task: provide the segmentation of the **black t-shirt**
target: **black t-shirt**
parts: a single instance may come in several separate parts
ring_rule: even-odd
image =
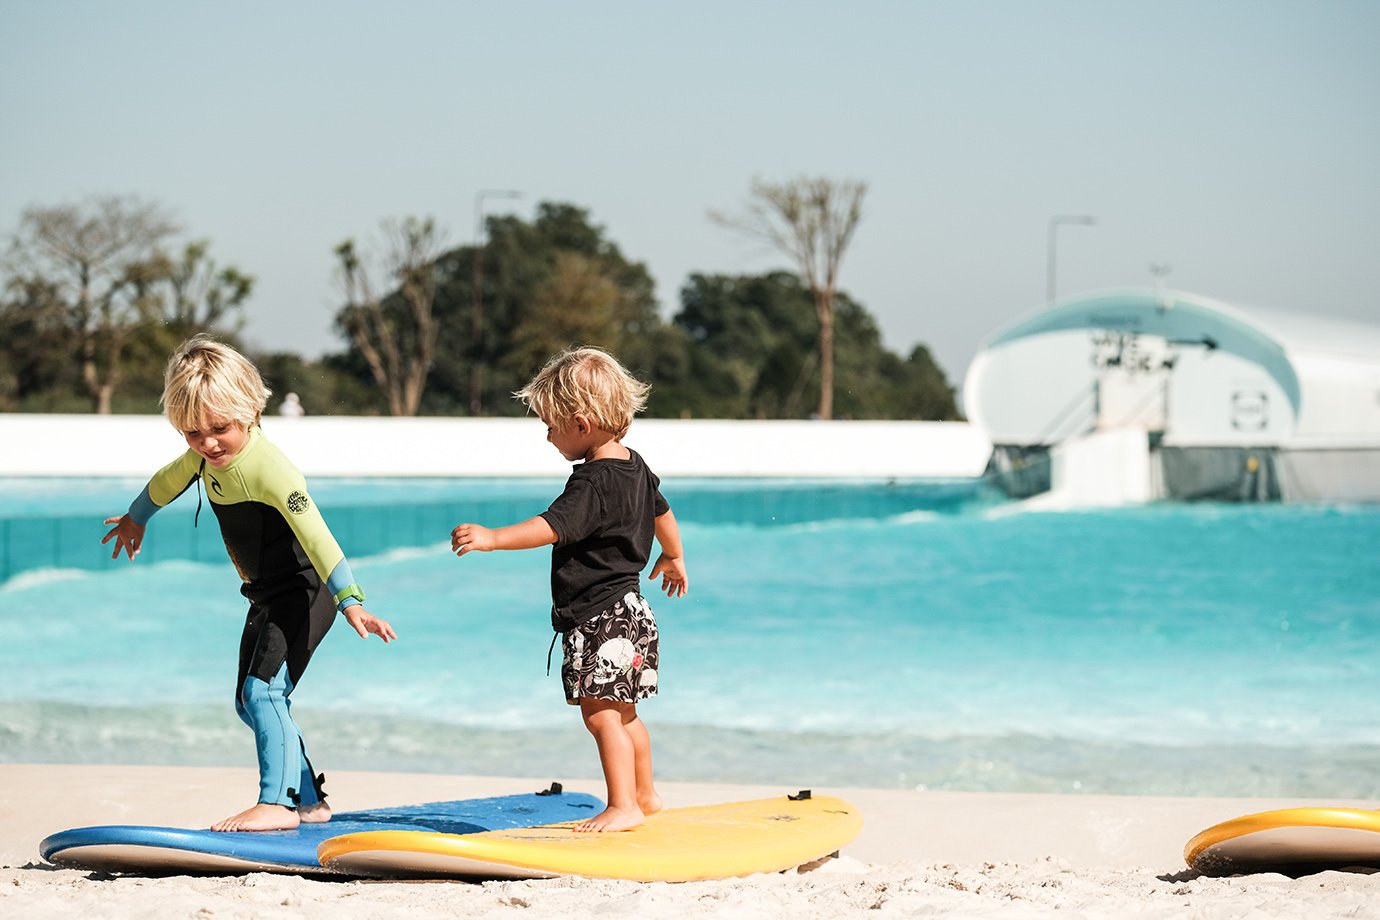
[[[655,533],[655,519],[669,510],[669,505],[659,491],[659,479],[634,450],[627,460],[605,459],[576,464],[562,494],[541,514],[558,536],[552,551],[553,628],[562,632],[602,612],[629,590],[640,591],[640,574],[648,562]]]

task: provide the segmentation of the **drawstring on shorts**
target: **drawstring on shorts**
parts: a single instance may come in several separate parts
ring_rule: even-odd
[[[552,654],[557,640],[562,634],[559,632],[555,632],[548,649],[546,664],[546,675],[549,676],[551,663]]]

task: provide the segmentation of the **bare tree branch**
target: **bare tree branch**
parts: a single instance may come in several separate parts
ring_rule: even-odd
[[[160,207],[131,198],[102,197],[81,205],[28,208],[23,212],[13,248],[14,259],[37,277],[49,278],[77,336],[82,379],[97,413],[110,413],[112,395],[120,383],[124,342],[129,331],[142,319],[147,308],[148,283],[160,243],[179,229]]]
[[[408,416],[416,415],[434,357],[436,330],[433,308],[436,291],[436,261],[444,249],[444,234],[431,219],[408,218],[382,222],[381,262],[383,273],[397,286],[394,293],[401,303],[390,297],[380,298],[375,291],[370,272],[353,241],[347,240],[335,248],[339,262],[337,273],[346,301],[340,319],[387,398],[391,415]]]
[[[232,266],[220,269],[209,256],[209,241],[198,240],[187,244],[179,258],[175,260],[163,254],[164,276],[171,294],[167,301],[159,304],[162,323],[179,330],[197,331],[216,327],[224,323],[234,309],[247,299],[252,290],[255,279]]]
[[[734,216],[711,210],[709,217],[715,222],[763,242],[791,258],[813,295],[819,326],[819,349],[820,394],[817,415],[823,419],[833,417],[833,310],[841,263],[862,215],[862,202],[868,186],[861,181],[803,177],[777,184],[754,179],[744,213]]]

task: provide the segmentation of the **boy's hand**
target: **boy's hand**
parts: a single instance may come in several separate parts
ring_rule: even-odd
[[[649,580],[654,580],[660,575],[662,579],[662,589],[668,597],[682,597],[688,592],[688,580],[683,559],[679,557],[671,557],[662,552],[649,575]]]
[[[452,549],[459,557],[471,551],[489,552],[495,548],[495,539],[493,530],[478,524],[465,523],[457,526],[452,532]]]
[[[362,605],[353,604],[345,608],[343,614],[353,629],[358,633],[361,638],[366,638],[371,633],[380,637],[386,644],[396,638],[396,633],[387,621],[368,612]]]
[[[105,519],[103,523],[109,525],[115,525],[100,542],[104,545],[114,537],[116,541],[111,558],[116,559],[122,549],[127,553],[129,559],[133,560],[139,551],[145,534],[145,526],[137,524],[126,514],[121,516]]]

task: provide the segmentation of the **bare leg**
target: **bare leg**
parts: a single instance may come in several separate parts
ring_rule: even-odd
[[[585,725],[595,739],[606,781],[608,805],[600,814],[577,825],[576,832],[597,832],[629,830],[643,823],[644,817],[638,798],[635,744],[624,723],[625,713],[631,710],[631,704],[582,697],[580,703]]]
[[[640,809],[644,815],[650,815],[662,810],[662,801],[654,786],[651,756],[651,744],[649,734],[642,720],[637,715],[634,707],[624,714],[624,728],[632,742],[634,755],[636,798]]]
[[[285,806],[267,803],[258,803],[250,808],[212,825],[211,829],[215,831],[256,831],[289,830],[298,827],[301,820],[296,810]]]

